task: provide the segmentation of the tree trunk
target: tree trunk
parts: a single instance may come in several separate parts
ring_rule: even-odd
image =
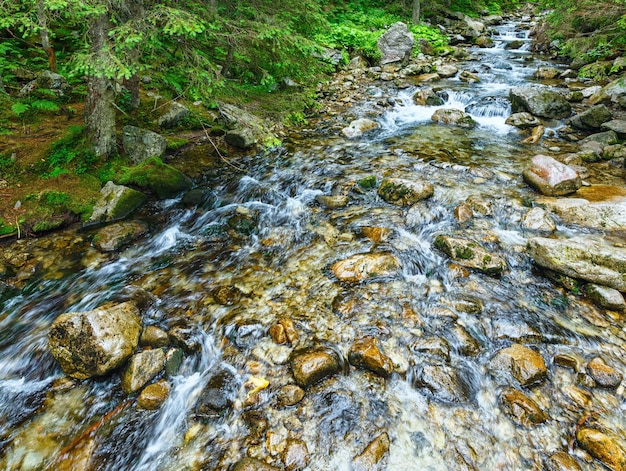
[[[42,46],[48,57],[49,67],[50,71],[56,73],[57,69],[55,52],[50,43],[49,31],[47,23],[47,15],[43,1],[44,0],[37,0],[37,18],[40,28],[40,35]]]
[[[98,70],[98,64],[94,64],[95,69],[88,78],[88,92],[85,110],[85,118],[88,138],[92,151],[99,157],[109,157],[115,149],[115,110],[114,106],[115,92],[112,80],[107,78],[104,70]],[[90,46],[94,59],[99,62],[103,54],[109,32],[109,21],[107,15],[101,15],[93,20],[89,32]]]
[[[130,78],[123,81],[124,86],[126,87],[131,96],[129,107],[132,110],[137,110],[140,105],[140,78],[138,73],[134,73]],[[123,18],[124,21],[130,21],[143,18],[144,14],[144,5],[143,0],[129,0],[126,4],[127,11]],[[128,53],[128,60],[133,66],[138,62],[140,53],[137,47],[135,45]]]
[[[413,0],[412,17],[412,23],[415,25],[419,24],[420,12],[420,0]]]

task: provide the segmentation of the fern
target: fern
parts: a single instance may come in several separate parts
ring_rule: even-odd
[[[33,109],[41,111],[52,112],[56,112],[60,110],[57,104],[49,100],[42,99],[40,100],[36,100],[32,101],[30,105]]]
[[[30,110],[31,106],[30,105],[25,103],[17,102],[11,106],[11,110],[19,117]]]

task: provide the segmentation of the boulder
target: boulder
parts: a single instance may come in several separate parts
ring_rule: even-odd
[[[475,73],[465,70],[460,73],[459,78],[462,81],[468,83],[477,83],[481,81],[479,76]]]
[[[242,145],[251,145],[250,141],[264,145],[275,142],[277,139],[265,125],[262,119],[245,110],[230,104],[224,103],[218,103],[220,120],[230,129],[237,132],[231,134],[231,145],[238,147]],[[243,141],[239,141],[240,137]],[[247,149],[248,147],[242,147]]]
[[[546,197],[537,199],[537,203],[544,205],[547,209],[559,216],[564,223],[569,225],[573,224],[589,228],[597,229],[603,231],[620,231],[626,229],[626,198],[616,198],[609,201],[590,202],[589,200],[582,198],[550,198]]]
[[[505,261],[498,255],[488,252],[486,249],[476,242],[468,239],[456,238],[450,236],[440,235],[435,238],[434,246],[442,251],[462,266],[480,271],[489,274],[501,274],[506,266]]]
[[[559,70],[554,67],[548,66],[541,66],[534,72],[533,76],[538,79],[553,79],[559,76],[560,73]]]
[[[410,351],[420,354],[425,354],[430,356],[439,358],[448,362],[450,361],[450,346],[448,341],[440,337],[432,337],[428,338],[420,338],[412,342],[409,347]]]
[[[175,101],[171,102],[167,110],[164,114],[159,117],[158,121],[158,125],[162,128],[173,128],[179,124],[190,114],[190,110],[185,106]]]
[[[582,185],[582,181],[578,173],[570,166],[563,164],[552,158],[544,155],[535,155],[532,160],[529,167],[524,170],[522,175],[525,182],[545,195],[552,196],[561,196],[573,193],[579,189]]]
[[[280,406],[284,407],[288,406],[292,406],[300,402],[303,398],[305,394],[304,390],[298,386],[291,384],[282,387],[277,395],[277,401]]]
[[[356,367],[365,369],[377,374],[385,378],[389,377],[393,371],[393,363],[390,358],[384,354],[377,339],[373,337],[364,337],[354,342],[350,348],[348,355],[348,360],[350,364]]]
[[[472,208],[467,204],[463,203],[459,205],[454,209],[454,216],[456,220],[460,223],[465,223],[470,221],[473,219],[474,215]]]
[[[546,422],[549,418],[548,414],[532,399],[521,391],[515,388],[507,387],[500,392],[500,399],[504,412],[517,424],[527,428],[541,424]]]
[[[603,104],[599,104],[587,109],[571,118],[570,117],[569,124],[573,127],[585,131],[591,131],[600,129],[604,123],[609,122],[612,118],[612,112]]]
[[[132,184],[148,190],[154,193],[161,199],[171,198],[182,192],[191,188],[193,184],[190,178],[177,169],[162,162],[160,158],[155,157],[147,160],[136,166],[130,168],[120,176],[119,183],[124,184]]]
[[[542,232],[554,232],[556,229],[556,224],[554,220],[547,211],[539,207],[535,207],[526,213],[522,220],[522,227],[527,230]]]
[[[133,126],[128,125],[123,127],[123,135],[122,142],[124,151],[135,165],[143,162],[152,157],[163,157],[165,154],[167,143],[164,137],[152,131]]]
[[[473,19],[469,16],[465,16],[463,20],[465,24],[462,33],[464,37],[471,38],[478,38],[484,33],[486,28],[484,23],[478,20]]]
[[[623,76],[611,82],[595,93],[589,98],[589,103],[593,105],[601,103],[607,104],[611,103],[616,104],[626,109],[626,77]]]
[[[362,118],[353,121],[346,127],[341,130],[342,134],[346,137],[350,139],[357,138],[363,136],[367,132],[371,130],[375,129],[379,127],[378,123],[372,120],[366,118]]]
[[[231,408],[236,398],[241,385],[239,378],[228,368],[218,368],[214,375],[210,379],[200,395],[194,408],[195,412],[202,415],[213,416],[217,415]]]
[[[563,451],[558,451],[549,456],[544,462],[544,467],[546,471],[582,471],[582,469],[574,457]]]
[[[447,109],[443,108],[435,111],[431,118],[435,122],[450,125],[462,128],[469,129],[475,128],[477,124],[471,116],[463,111],[458,109]]]
[[[450,64],[446,64],[442,65],[438,65],[436,68],[437,73],[440,77],[445,78],[453,77],[457,74],[459,69],[454,65]]]
[[[225,135],[225,141],[232,146],[240,149],[245,150],[255,147],[258,141],[257,137],[251,129],[246,127],[240,127],[228,131]]]
[[[532,86],[523,86],[511,88],[509,95],[514,112],[526,111],[536,116],[549,119],[559,119],[568,117],[571,113],[571,105],[562,95],[546,87]]]
[[[343,361],[339,354],[332,348],[325,346],[316,346],[295,350],[290,357],[290,364],[296,383],[301,387],[306,389],[323,379],[341,372],[343,368]]]
[[[438,95],[434,91],[431,87],[425,87],[418,90],[413,96],[413,100],[416,105],[425,106],[439,106],[444,104],[444,100]]]
[[[426,181],[420,180],[411,180],[395,178],[386,178],[381,183],[378,190],[378,195],[384,200],[389,203],[400,206],[411,206],[421,200],[429,198],[434,195],[434,188],[432,184]]]
[[[616,120],[611,120],[603,123],[601,127],[606,130],[613,131],[622,139],[626,138],[626,120],[614,119]]]
[[[121,381],[122,388],[125,393],[130,394],[138,391],[151,380],[159,374],[164,369],[165,363],[165,353],[161,348],[145,350],[132,356],[127,367],[122,374]]]
[[[512,126],[517,127],[521,129],[525,129],[534,128],[541,125],[541,121],[536,117],[530,113],[526,112],[519,112],[511,115],[505,120],[505,123]]]
[[[626,248],[612,246],[605,242],[598,240],[597,238],[575,237],[568,239],[554,239],[537,237],[528,240],[528,253],[537,265],[571,277],[585,280],[589,282],[611,287],[622,292],[626,292]]]
[[[351,471],[372,471],[379,469],[377,465],[389,451],[390,445],[390,440],[388,435],[385,431],[369,443],[362,453],[354,457],[351,464]]]
[[[374,278],[397,275],[401,269],[400,261],[393,254],[386,252],[374,252],[368,253],[357,254],[335,263],[330,267],[334,275],[342,282],[359,282]]]
[[[165,347],[169,346],[169,338],[167,332],[160,328],[154,325],[150,325],[145,327],[140,337],[140,345],[144,346],[148,346],[152,348],[158,348]]]
[[[101,229],[97,232],[93,239],[93,245],[102,252],[113,252],[119,250],[124,246],[137,239],[147,232],[148,228],[146,224],[135,221],[129,221],[112,224]]]
[[[408,29],[407,25],[401,22],[397,22],[390,27],[377,41],[378,48],[381,53],[381,65],[396,62],[409,60],[414,43],[414,39],[413,35]]]
[[[169,396],[170,390],[170,386],[164,379],[155,383],[149,385],[144,388],[139,395],[137,401],[137,409],[150,410],[154,410],[159,409]]]
[[[493,374],[498,375],[503,372],[509,374],[523,386],[529,386],[543,381],[547,376],[547,368],[544,359],[541,354],[525,346],[518,344],[514,344],[499,351],[498,351],[488,364],[488,367]]]
[[[609,365],[600,357],[594,357],[587,365],[586,369],[589,374],[599,386],[609,389],[615,389],[620,385],[623,379],[623,375],[617,370]]]
[[[618,311],[622,311],[626,309],[626,304],[623,295],[617,290],[608,287],[595,284],[589,284],[585,286],[585,293],[593,300],[595,304],[603,308]]]
[[[622,440],[619,440],[613,436],[596,429],[585,427],[581,427],[576,432],[576,439],[579,446],[585,450],[609,469],[613,471],[626,471],[626,447]]]
[[[39,88],[50,90],[59,97],[62,97],[66,95],[71,91],[71,87],[64,76],[54,72],[49,71],[45,71],[40,74],[38,78],[28,83],[20,90],[19,95],[20,97],[24,97]]]
[[[88,222],[108,222],[124,218],[130,214],[144,203],[147,198],[145,194],[122,185],[117,185],[109,180],[101,190],[101,196],[94,206],[94,209]]]
[[[59,363],[66,374],[78,379],[86,379],[91,377],[104,375],[122,365],[133,353],[137,347],[141,331],[141,318],[138,308],[130,302],[108,305],[86,312],[65,313],[58,316],[52,324],[48,334],[50,352]]]

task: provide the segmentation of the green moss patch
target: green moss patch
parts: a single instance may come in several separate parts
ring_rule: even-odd
[[[171,198],[183,191],[190,189],[192,185],[191,179],[175,168],[162,162],[158,157],[153,157],[138,165],[133,167],[122,167],[115,180],[115,183],[125,185],[133,185],[148,190],[156,195],[161,199]]]

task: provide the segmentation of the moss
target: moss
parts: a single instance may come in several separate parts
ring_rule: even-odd
[[[148,196],[140,192],[129,188],[123,193],[114,209],[112,210],[111,219],[122,219],[128,215],[144,203]]]
[[[188,177],[178,170],[171,166],[164,163],[157,157],[153,157],[138,165],[133,167],[123,167],[114,181],[115,183],[125,185],[134,185],[148,190],[154,193],[161,199],[170,198],[185,190],[191,188],[192,182]]]
[[[358,180],[358,184],[362,189],[366,190],[376,188],[377,184],[377,180],[375,176],[371,175]]]
[[[17,229],[12,225],[0,218],[0,236],[2,236],[10,234],[17,232]]]
[[[473,258],[475,254],[473,250],[468,246],[464,246],[466,247],[459,247],[455,248],[455,258],[458,259],[465,260],[469,260]]]
[[[189,139],[182,138],[174,136],[165,136],[165,137],[167,144],[167,149],[173,151],[178,150],[190,143]]]

